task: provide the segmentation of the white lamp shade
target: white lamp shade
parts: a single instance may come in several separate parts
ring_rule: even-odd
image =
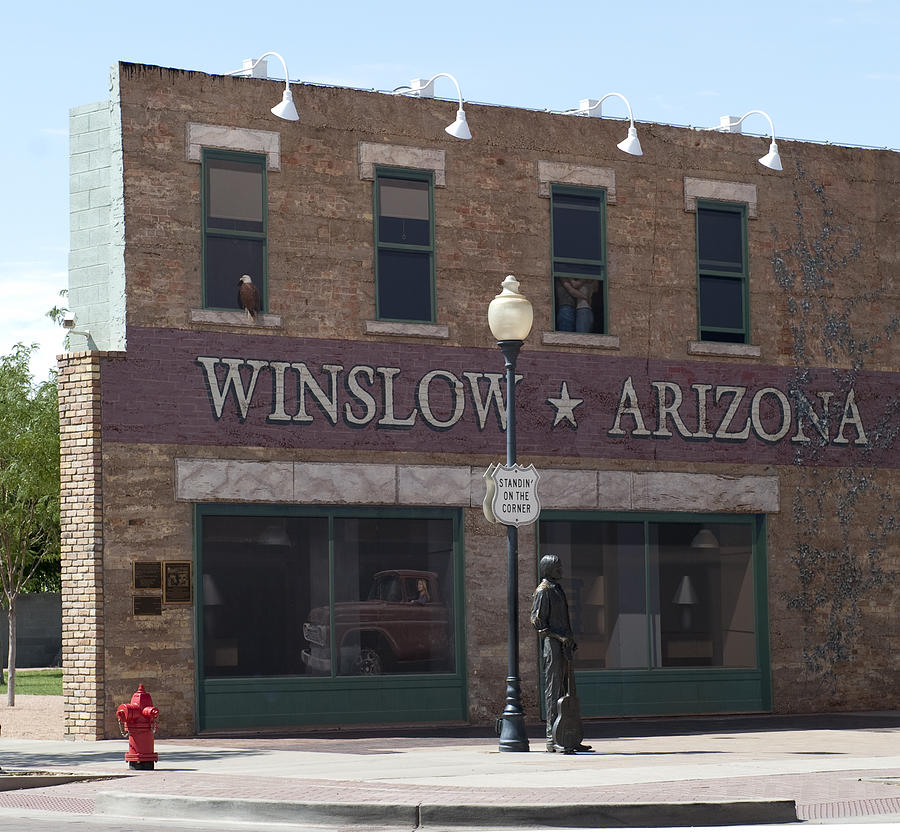
[[[642,149],[634,126],[630,126],[628,130],[628,135],[624,140],[617,145],[619,149],[628,154],[636,156],[642,156]]]
[[[676,591],[673,601],[676,605],[694,605],[698,603],[698,599],[691,580],[688,575],[684,575],[681,580]]]
[[[284,89],[283,96],[281,103],[270,109],[272,113],[282,119],[292,121],[299,121],[299,117],[293,101],[292,92],[288,89]]]
[[[782,171],[782,164],[775,140],[772,140],[768,153],[759,159],[759,163],[768,168],[777,171]]]
[[[533,322],[533,309],[529,300],[518,291],[520,283],[511,275],[507,275],[502,284],[502,292],[493,299],[489,305],[488,314],[488,322],[492,333],[497,341],[524,341],[528,336],[531,330]]]
[[[465,113],[463,109],[458,109],[456,119],[452,124],[444,129],[450,135],[459,139],[468,140],[472,138],[467,122]]]
[[[691,548],[711,549],[715,549],[719,548],[719,542],[711,529],[703,527],[694,537],[690,545]]]

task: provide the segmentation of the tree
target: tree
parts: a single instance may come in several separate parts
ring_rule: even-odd
[[[16,600],[43,566],[59,557],[59,428],[56,377],[37,384],[33,382],[29,368],[30,355],[38,346],[17,344],[9,354],[0,356],[0,582],[3,592],[3,602],[8,608],[9,636],[8,672],[8,706],[15,705]]]

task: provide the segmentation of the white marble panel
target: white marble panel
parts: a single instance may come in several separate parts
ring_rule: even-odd
[[[632,511],[633,503],[634,473],[626,471],[598,471],[598,509],[605,511]]]
[[[777,476],[735,476],[665,472],[634,473],[634,489],[633,510],[660,511],[751,513],[777,513],[779,509],[779,481]]]
[[[462,506],[469,506],[471,499],[471,469],[467,467],[433,466],[397,466],[398,492],[398,504],[405,505]]]
[[[180,458],[175,460],[175,482],[176,500],[193,502],[216,501],[251,502],[293,502],[294,479],[293,464],[289,462],[263,462],[239,460],[204,459],[190,459]]]
[[[540,477],[537,486],[537,492],[542,509],[596,509],[598,506],[597,471],[554,469],[539,469]]]
[[[338,463],[314,463],[296,462],[294,466],[294,498],[297,503],[306,504],[374,504],[393,505],[397,503],[396,465]]]

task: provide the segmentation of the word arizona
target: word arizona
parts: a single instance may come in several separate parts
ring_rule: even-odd
[[[312,423],[314,418],[308,407],[313,402],[334,426],[341,418],[349,425],[364,426],[374,421],[378,413],[377,427],[411,429],[420,417],[431,429],[446,430],[457,424],[464,415],[468,400],[474,406],[480,430],[484,430],[489,414],[493,412],[501,429],[506,427],[505,406],[500,384],[503,373],[462,372],[463,380],[447,370],[435,369],[426,372],[415,385],[411,401],[395,401],[395,379],[402,371],[396,367],[357,365],[347,369],[338,364],[321,364],[318,378],[305,362],[286,362],[224,357],[198,356],[195,362],[202,367],[214,416],[217,421],[222,418],[226,400],[232,395],[241,421],[246,420],[262,373],[269,375],[272,387],[271,409],[266,418],[269,423]],[[432,397],[441,404],[432,407]]]
[[[608,435],[650,438],[670,438],[674,430],[683,439],[743,442],[750,438],[751,432],[766,443],[777,443],[791,433],[790,442],[808,444],[812,435],[822,442],[837,445],[868,445],[868,440],[856,400],[855,390],[851,387],[842,401],[830,391],[816,392],[818,410],[800,391],[792,390],[790,396],[777,387],[768,386],[752,391],[746,386],[696,383],[690,385],[691,393],[685,393],[677,383],[669,381],[651,381],[652,392],[642,405],[654,413],[646,420],[631,375],[622,384],[617,410]],[[693,415],[688,426],[680,411],[687,398],[691,401]],[[831,433],[836,422],[837,430]]]

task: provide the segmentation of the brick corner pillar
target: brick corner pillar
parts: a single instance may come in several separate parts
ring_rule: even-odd
[[[60,355],[58,381],[60,424],[60,495],[63,689],[66,739],[89,740],[103,738],[105,693],[104,670],[102,446],[101,441],[101,360],[106,353],[91,351]]]

